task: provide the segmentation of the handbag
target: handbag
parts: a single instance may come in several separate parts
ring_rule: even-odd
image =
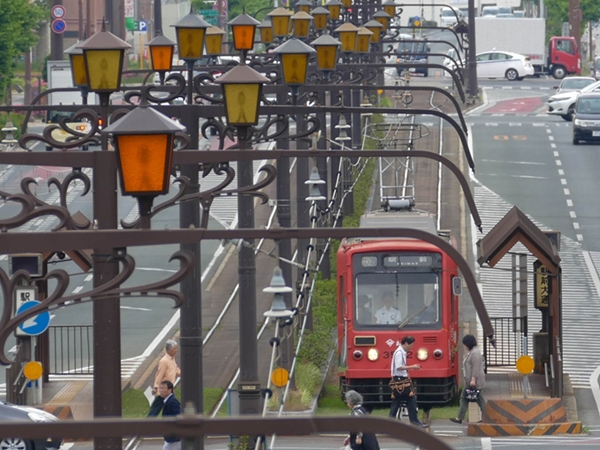
[[[403,398],[407,399],[415,395],[414,388],[411,378],[407,378],[402,380],[392,380],[388,383],[391,390],[391,395],[392,399],[397,398]]]
[[[477,402],[477,401],[479,397],[479,393],[480,391],[474,388],[467,387],[465,390],[465,399],[469,402]]]

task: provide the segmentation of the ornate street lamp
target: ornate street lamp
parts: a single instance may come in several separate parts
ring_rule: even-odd
[[[171,26],[176,29],[177,42],[179,58],[187,62],[189,70],[190,63],[193,67],[194,62],[200,59],[203,53],[206,30],[212,26],[200,17],[192,12],[191,8],[190,13]]]
[[[365,27],[360,26],[358,30],[357,36],[356,51],[358,53],[364,54],[369,52],[370,42],[372,37],[374,33]]]
[[[225,102],[225,109],[227,122],[230,126],[245,127],[256,125],[258,121],[258,112],[263,84],[270,80],[253,69],[245,65],[238,65],[219,77],[215,82],[221,84],[223,94]]]
[[[381,33],[383,29],[383,25],[378,21],[373,19],[364,24],[364,27],[373,33],[371,37],[371,43],[375,43],[373,44],[379,43],[381,37]]]
[[[233,41],[233,45],[236,51],[241,52],[241,64],[245,64],[246,57],[246,53],[254,48],[254,38],[256,29],[260,22],[248,15],[244,13],[227,23],[232,28]]]
[[[351,8],[352,6],[352,0],[341,0],[342,4],[342,6],[346,9]]]
[[[297,100],[299,86],[305,84],[308,70],[309,56],[315,53],[315,49],[308,45],[297,39],[290,39],[280,46],[273,50],[273,53],[278,54],[281,61],[282,72],[285,84],[291,86],[293,104],[295,105]]]
[[[186,130],[183,126],[151,108],[144,99],[139,107],[133,110],[103,130],[102,134],[112,134],[116,152],[120,176],[122,194],[133,196],[138,199],[142,228],[150,228],[150,214],[154,197],[168,193],[175,134]]]
[[[83,51],[84,62],[87,75],[87,86],[89,91],[99,93],[101,105],[107,107],[111,93],[119,90],[120,86],[124,55],[125,50],[131,48],[131,46],[110,32],[106,31],[105,22],[103,22],[101,31],[95,34],[80,44],[76,47]]]
[[[299,0],[295,2],[296,11],[299,12],[304,12],[309,13],[312,6],[311,2],[307,0]]]
[[[339,40],[340,38],[342,52],[349,54],[355,51],[356,47],[357,35],[358,31],[358,27],[350,23],[345,23],[333,31],[339,33]]]
[[[266,45],[270,44],[274,41],[273,27],[270,19],[267,18],[257,26],[260,34],[262,43]]]
[[[63,52],[68,55],[71,63],[71,69],[73,85],[81,90],[82,104],[87,105],[88,101],[88,78],[82,49],[77,47],[83,42],[79,41]]]
[[[329,10],[320,6],[315,8],[310,12],[313,17],[314,21],[314,28],[318,31],[322,31],[326,29],[328,20],[330,15]]]
[[[269,17],[272,23],[274,36],[280,41],[289,34],[290,27],[290,23],[291,17],[293,13],[286,9],[281,7],[279,7],[267,14],[267,17]]]
[[[340,16],[340,12],[342,4],[339,0],[330,0],[325,4],[325,8],[327,8],[330,13],[330,19],[334,21],[339,20]]]
[[[385,2],[384,1],[383,6],[384,10],[389,16],[393,18],[395,16],[396,12],[396,8],[397,6],[394,0],[389,0]]]
[[[175,44],[172,40],[166,37],[161,33],[151,40],[148,44],[151,60],[152,68],[154,71],[159,73],[160,81],[161,85],[164,84],[165,74],[171,70]]]
[[[374,14],[373,13],[373,18],[379,22],[383,25],[383,32],[386,32],[389,26],[389,21],[392,16],[390,15],[384,11],[379,11]]]
[[[206,30],[205,41],[206,53],[209,55],[219,55],[222,51],[223,41],[223,37],[225,33],[220,27],[212,26]]]
[[[313,18],[311,15],[305,12],[299,12],[290,17],[292,23],[295,37],[301,39],[305,39],[308,37],[310,30],[310,24]]]
[[[339,48],[341,46],[341,42],[329,35],[323,35],[310,44],[316,49],[317,57],[317,68],[323,72],[325,79],[329,79],[330,72],[336,69],[338,47]]]

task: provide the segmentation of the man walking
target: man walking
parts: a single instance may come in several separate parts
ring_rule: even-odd
[[[181,374],[180,370],[175,360],[175,356],[178,351],[178,345],[176,341],[172,340],[167,340],[165,344],[166,353],[160,361],[159,361],[157,373],[153,385],[152,394],[156,395],[155,399],[150,408],[148,417],[154,416],[158,416],[164,407],[164,401],[158,391],[160,386],[163,381],[168,381],[173,385]]]
[[[391,366],[391,373],[393,381],[402,381],[408,379],[408,370],[417,370],[421,368],[420,364],[407,365],[407,352],[413,348],[415,342],[415,338],[411,336],[405,336],[402,340],[400,345],[396,350],[393,355]],[[408,409],[410,423],[416,426],[425,428],[428,426],[419,421],[417,411],[417,406],[416,395],[410,391],[410,395],[402,396],[396,393],[393,398],[389,416],[395,418],[402,402],[405,401]]]
[[[160,397],[163,401],[164,406],[163,409],[163,417],[180,415],[181,411],[180,403],[176,398],[173,391],[173,385],[170,381],[164,380],[159,387],[159,393]],[[181,450],[181,443],[179,438],[174,436],[165,436],[164,441],[163,450]]]

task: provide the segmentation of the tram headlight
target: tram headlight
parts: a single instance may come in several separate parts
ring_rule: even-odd
[[[370,349],[369,348],[368,354],[367,356],[370,361],[375,361],[378,359],[379,355],[378,350],[374,348]]]
[[[418,360],[423,361],[427,360],[428,358],[428,350],[424,348],[422,348],[418,350],[417,355]]]
[[[435,351],[434,349],[433,356],[434,358],[439,360],[440,359],[441,359],[443,355],[443,351],[440,349],[436,349]]]
[[[356,350],[353,352],[353,356],[355,360],[359,360],[361,359],[363,355],[362,351],[358,350]]]

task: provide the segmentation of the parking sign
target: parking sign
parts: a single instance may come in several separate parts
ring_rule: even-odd
[[[148,28],[148,22],[144,20],[140,20],[139,23],[139,31],[142,32],[147,32]]]

